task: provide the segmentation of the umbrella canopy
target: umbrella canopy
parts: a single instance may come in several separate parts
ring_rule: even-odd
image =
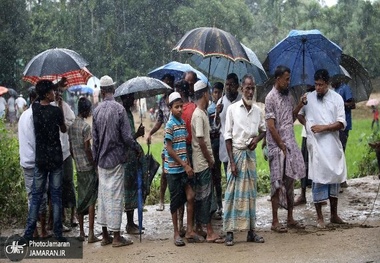
[[[342,54],[341,59],[341,65],[349,74],[351,80],[348,80],[348,84],[351,88],[352,93],[355,100],[357,102],[368,100],[373,88],[369,75],[367,71],[355,58],[345,54]]]
[[[269,72],[273,75],[277,66],[282,65],[289,67],[291,71],[291,79],[290,86],[307,85],[314,85],[314,73],[319,69],[327,69],[331,77],[332,76],[340,73],[340,69],[339,65],[342,52],[341,48],[336,44],[323,36],[319,30],[292,30],[287,37],[270,50],[268,54]]]
[[[35,85],[38,81],[42,79],[55,80],[62,77],[66,77],[67,79],[68,87],[87,83],[88,79],[93,75],[84,67],[89,63],[76,52],[72,50],[61,48],[54,48],[42,52],[31,59],[25,68],[23,74],[23,80],[27,81]]]
[[[241,43],[249,59],[249,62],[243,61],[242,60],[234,62],[224,57],[208,57],[204,58],[196,54],[191,57],[191,59],[195,64],[199,68],[207,72],[209,69],[209,74],[214,77],[225,80],[226,76],[230,73],[236,73],[241,80],[244,75],[248,73],[253,75],[255,79],[256,83],[264,83],[268,78],[262,65],[255,53],[250,49]]]
[[[376,99],[371,99],[367,101],[366,106],[371,107],[373,106],[376,107],[379,105],[379,101]]]
[[[213,27],[201,27],[190,30],[186,33],[176,45],[173,50],[180,52],[184,52],[188,53],[197,54],[203,57],[210,57],[215,56],[220,57],[224,57],[233,61],[243,60],[244,61],[249,61],[248,57],[240,43],[234,36],[227,32],[217,28]]]
[[[117,88],[115,92],[114,97],[118,97],[124,95],[134,93],[134,98],[137,99],[146,97],[150,97],[167,92],[173,89],[165,83],[160,80],[154,78],[148,77],[135,77],[125,82]]]
[[[91,87],[84,85],[75,85],[77,86],[73,86],[67,89],[71,92],[78,92],[82,94],[88,94],[86,93],[92,94],[94,93],[94,89],[91,88]]]
[[[11,88],[8,88],[8,94],[11,96],[16,98],[17,96],[18,98],[18,94],[17,91]]]
[[[100,89],[100,81],[97,77],[93,76],[89,78],[86,85],[92,88],[93,89]]]
[[[0,96],[8,92],[8,89],[6,87],[2,86],[0,86]]]
[[[154,78],[159,79],[161,80],[164,75],[168,73],[174,76],[175,77],[175,81],[177,81],[181,80],[184,72],[191,71],[195,72],[197,75],[198,80],[202,80],[204,83],[208,83],[207,77],[201,72],[195,69],[190,65],[188,64],[184,64],[176,61],[172,61],[167,64],[164,65],[155,69],[148,73],[148,76]]]

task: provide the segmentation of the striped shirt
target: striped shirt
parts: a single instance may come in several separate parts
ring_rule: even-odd
[[[172,147],[175,152],[183,161],[187,162],[186,141],[186,137],[189,135],[186,129],[185,122],[181,119],[177,119],[172,114],[166,124],[165,131],[165,137],[164,135],[165,140],[169,140],[172,141]],[[169,155],[167,150],[165,150],[165,156],[164,169],[166,173],[170,174],[174,174],[181,173],[185,171],[181,164],[178,163]]]
[[[126,162],[127,155],[126,152],[127,148],[130,147],[137,150],[137,144],[131,134],[131,129],[127,113],[122,105],[115,101],[113,97],[105,97],[103,102],[100,103],[95,109],[93,115],[93,130],[92,128],[93,145],[92,150],[94,161],[100,168],[107,169],[113,168],[122,163]]]

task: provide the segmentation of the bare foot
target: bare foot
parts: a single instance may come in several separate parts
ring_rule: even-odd
[[[294,202],[294,206],[303,205],[301,204],[306,204],[306,198],[304,196],[300,195]]]
[[[323,219],[318,219],[317,222],[317,228],[320,229],[325,229],[326,227]]]
[[[330,220],[331,223],[340,224],[348,224],[342,220],[339,216],[334,216],[336,217],[331,217]]]
[[[93,243],[101,241],[102,240],[93,235],[89,235],[88,239],[88,243]]]

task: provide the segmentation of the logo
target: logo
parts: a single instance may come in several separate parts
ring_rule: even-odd
[[[14,235],[9,237],[6,241],[4,245],[5,254],[8,259],[12,261],[20,261],[26,257],[28,250],[27,240],[24,238],[18,235]]]

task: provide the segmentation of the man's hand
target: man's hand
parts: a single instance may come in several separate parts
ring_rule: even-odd
[[[252,151],[256,149],[258,141],[257,143],[257,137],[254,137],[251,141],[249,145],[248,144],[248,149]]]
[[[233,176],[237,177],[238,173],[237,175],[237,169],[236,165],[234,161],[232,161],[231,163],[230,161],[231,172]]]
[[[62,77],[57,83],[58,88],[65,88],[67,85],[67,79],[66,77]]]
[[[150,133],[147,137],[146,142],[147,140],[147,144],[151,144],[151,136]]]
[[[315,125],[311,127],[311,131],[314,133],[320,133],[326,131],[326,125]]]
[[[193,170],[189,164],[186,164],[184,168],[185,168],[185,171],[189,178],[191,178],[195,175],[194,174]]]
[[[216,114],[220,114],[223,110],[224,105],[221,103],[217,105],[216,108]]]
[[[210,160],[212,161],[208,161],[208,166],[211,170],[213,167],[215,162],[213,161],[215,160]]]
[[[145,134],[145,128],[142,124],[142,122],[139,127],[138,128],[138,129],[136,133],[136,138],[141,137],[139,136],[144,136]]]

